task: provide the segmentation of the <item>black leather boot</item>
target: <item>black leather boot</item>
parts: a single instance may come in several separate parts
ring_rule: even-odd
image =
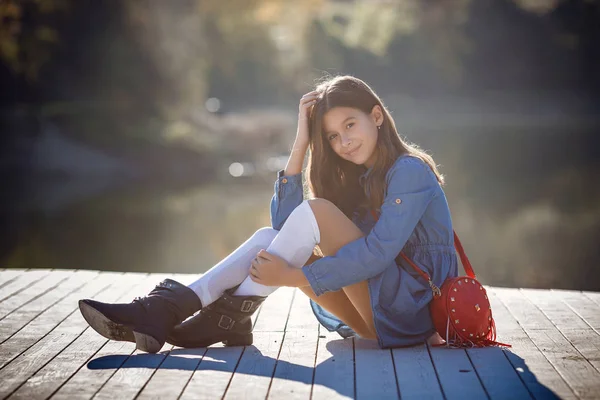
[[[134,299],[130,304],[109,304],[87,299],[79,300],[79,308],[84,318],[93,329],[106,338],[119,341],[128,341],[135,342],[138,349],[151,353],[156,353],[162,348],[168,335],[172,328],[191,315],[202,307],[199,297],[189,288],[171,279],[166,279],[158,284],[147,296]]]
[[[225,291],[223,295],[211,304],[203,308],[198,314],[173,328],[167,338],[168,343],[181,347],[206,347],[218,342],[222,342],[227,346],[244,346],[253,344],[252,323],[251,316],[264,301],[267,297],[257,296],[232,296],[237,286]]]

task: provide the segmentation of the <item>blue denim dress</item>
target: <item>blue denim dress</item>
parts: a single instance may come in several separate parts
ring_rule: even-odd
[[[303,266],[302,270],[316,295],[339,290],[346,286],[366,280],[368,284],[378,342],[381,348],[408,346],[421,343],[435,331],[429,312],[429,302],[433,299],[429,284],[398,255],[402,250],[418,266],[432,277],[433,282],[439,287],[449,277],[457,277],[458,263],[454,246],[452,222],[446,197],[433,172],[426,163],[415,157],[404,155],[398,158],[386,175],[387,189],[377,222],[369,212],[362,218],[355,212],[352,220],[366,236],[344,245],[334,256],[326,256],[309,265]],[[274,229],[280,230],[288,216],[303,200],[302,174],[283,176],[284,171],[279,171],[271,204],[271,222]],[[319,322],[330,331],[336,331],[343,337],[354,336],[354,332],[340,320],[311,300],[311,306]],[[359,178],[362,186],[369,172],[368,170]]]

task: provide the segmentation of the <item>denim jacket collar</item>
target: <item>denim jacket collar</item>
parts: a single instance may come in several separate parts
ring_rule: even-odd
[[[359,182],[361,186],[365,186],[364,185],[369,174],[372,171],[373,167],[369,168],[359,177]]]

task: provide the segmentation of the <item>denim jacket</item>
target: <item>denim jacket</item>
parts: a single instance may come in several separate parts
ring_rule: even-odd
[[[356,211],[352,220],[366,235],[345,245],[333,256],[326,256],[301,269],[317,296],[367,279],[379,346],[383,348],[406,346],[421,343],[435,331],[428,308],[432,293],[428,283],[399,256],[401,250],[418,266],[432,277],[433,282],[439,286],[449,277],[457,276],[458,263],[454,247],[452,222],[446,197],[433,172],[426,163],[415,157],[404,155],[399,157],[386,174],[387,189],[377,222],[369,212],[361,218]],[[271,204],[271,221],[274,229],[280,230],[288,216],[303,200],[302,175],[284,176],[284,171],[279,171]],[[311,300],[312,309],[320,323],[330,331],[336,331],[345,337],[356,334],[336,317]],[[359,178],[362,186],[370,170],[368,170]]]

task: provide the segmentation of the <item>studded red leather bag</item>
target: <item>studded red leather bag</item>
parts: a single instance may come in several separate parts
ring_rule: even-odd
[[[430,313],[435,328],[445,341],[447,346],[460,347],[512,346],[496,341],[496,329],[489,300],[485,289],[477,279],[471,264],[466,255],[457,234],[453,231],[455,247],[467,276],[448,278],[439,289],[432,281],[429,275],[420,268],[401,251],[400,256],[418,273],[427,281],[433,293],[433,299],[430,303]],[[373,215],[377,221],[377,215],[372,211]]]

